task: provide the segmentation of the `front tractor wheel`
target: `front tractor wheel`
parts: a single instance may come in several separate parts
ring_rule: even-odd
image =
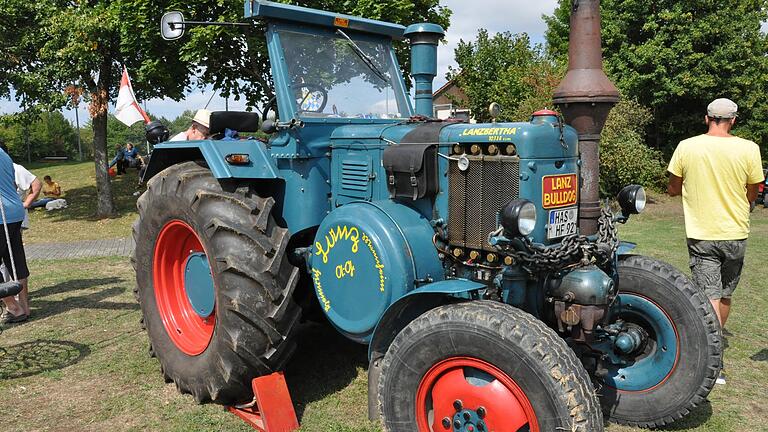
[[[619,296],[609,310],[606,328],[618,330],[598,349],[604,352],[601,369],[598,373],[599,392],[603,409],[611,422],[642,427],[660,427],[680,419],[705,400],[714,385],[720,366],[722,348],[719,326],[715,313],[705,295],[693,285],[685,275],[670,265],[647,257],[629,256],[619,260]]]
[[[243,187],[234,192],[224,191],[208,169],[191,162],[172,166],[154,177],[148,184],[148,191],[138,200],[139,218],[134,225],[135,248],[133,259],[137,280],[137,295],[150,341],[150,349],[159,360],[166,380],[175,382],[180,391],[192,394],[198,402],[211,401],[226,404],[249,400],[252,396],[250,379],[281,368],[291,354],[293,330],[300,316],[300,310],[292,296],[300,273],[286,258],[287,230],[277,225],[271,214],[273,198],[262,198]]]
[[[412,322],[398,334],[384,356],[378,390],[381,412],[386,430],[392,432],[453,432],[457,431],[498,432],[539,432],[561,430],[590,432],[603,431],[602,415],[588,376],[571,350],[552,330],[526,313],[504,304],[486,301],[474,301],[444,306],[429,311]]]

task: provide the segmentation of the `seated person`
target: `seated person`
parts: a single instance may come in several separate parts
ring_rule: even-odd
[[[186,141],[203,140],[209,137],[210,119],[211,111],[204,109],[200,109],[196,113],[189,128],[184,132],[182,132],[172,137],[169,141]]]
[[[108,168],[112,168],[113,166],[117,165],[117,174],[120,175],[125,173],[125,162],[124,164],[125,156],[125,150],[119,144],[115,146],[115,156],[110,163]]]
[[[137,148],[131,143],[127,143],[126,148],[124,152],[124,159],[127,167],[134,168],[140,168],[144,161],[142,157],[139,153]]]
[[[42,186],[42,192],[45,197],[32,203],[28,208],[35,208],[42,207],[44,208],[47,203],[57,199],[61,198],[62,192],[60,185],[56,182],[52,181],[51,176],[47,175],[44,178],[44,182]]]

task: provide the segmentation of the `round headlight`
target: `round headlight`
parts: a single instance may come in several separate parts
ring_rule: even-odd
[[[501,224],[507,234],[512,237],[526,236],[532,233],[536,226],[536,207],[531,201],[525,200],[512,200],[502,209],[501,216]]]
[[[640,188],[636,195],[635,202],[635,207],[638,213],[640,213],[644,211],[647,202],[645,189],[641,187]]]
[[[537,219],[536,212],[536,208],[534,204],[530,202],[527,202],[522,206],[518,220],[518,229],[520,233],[525,236],[529,235],[534,231],[536,224]]]
[[[625,217],[632,214],[638,214],[643,211],[646,205],[647,196],[643,187],[639,185],[630,185],[623,188],[619,193],[617,197],[617,200]]]

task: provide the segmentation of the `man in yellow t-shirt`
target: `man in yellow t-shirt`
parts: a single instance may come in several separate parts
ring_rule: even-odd
[[[680,142],[673,155],[668,168],[670,175],[668,191],[671,196],[682,195],[687,239],[693,282],[703,290],[710,300],[722,327],[726,323],[731,305],[731,297],[738,283],[743,264],[749,230],[749,216],[753,203],[757,197],[758,185],[764,181],[760,151],[756,143],[729,134],[736,120],[738,106],[728,99],[717,99],[708,106],[705,122],[708,128],[707,133]],[[717,382],[725,384],[724,376],[720,376]]]

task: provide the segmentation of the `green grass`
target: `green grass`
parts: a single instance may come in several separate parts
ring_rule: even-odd
[[[161,430],[176,431],[199,430],[248,431],[243,422],[215,405],[196,405],[190,396],[180,395],[172,384],[163,383],[157,360],[147,356],[148,341],[138,324],[140,313],[131,293],[134,275],[126,259],[118,258],[31,263],[32,321],[8,328],[0,337],[0,403],[3,413],[0,430]],[[733,333],[724,360],[729,372],[729,385],[716,387],[705,404],[668,430],[712,432],[768,431],[768,416],[765,409],[768,398],[768,330],[764,256],[768,256],[768,210],[758,209],[753,216],[753,225],[743,277],[734,299],[734,309],[728,328]],[[285,373],[304,431],[379,431],[378,427],[367,421],[366,347],[345,340],[330,328],[316,325],[302,329],[298,351]],[[646,214],[634,218],[620,230],[624,239],[640,243],[640,252],[667,260],[687,271],[687,256],[678,201],[661,199]],[[610,425],[608,432],[633,432],[641,429]]]
[[[96,205],[97,199],[95,181],[95,169],[93,161],[80,163],[71,162],[54,164],[44,163],[35,163],[24,166],[41,179],[48,174],[61,186],[69,208],[50,212],[40,209],[30,211],[30,229],[24,232],[24,243],[59,242],[128,237],[131,231],[131,225],[137,216],[136,207],[137,198],[132,195],[136,190],[138,180],[137,171],[133,168],[126,174],[112,179],[112,192],[117,211],[114,217],[102,219],[96,217]]]

